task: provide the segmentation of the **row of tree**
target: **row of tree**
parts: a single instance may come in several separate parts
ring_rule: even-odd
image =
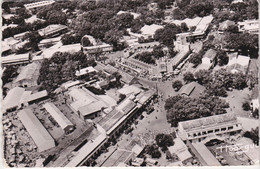
[[[217,97],[208,95],[202,96],[198,98],[190,98],[184,97],[177,95],[178,96],[174,96],[167,99],[164,106],[167,111],[167,121],[173,126],[177,126],[178,122],[183,121],[195,119],[214,115],[223,114],[227,111],[224,109],[229,107],[229,104]]]

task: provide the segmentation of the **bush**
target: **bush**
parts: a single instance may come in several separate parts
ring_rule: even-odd
[[[173,88],[176,89],[177,92],[183,85],[181,81],[179,80],[177,80],[173,82],[172,85]]]
[[[244,102],[242,106],[243,110],[248,111],[250,110],[250,104],[248,102]]]

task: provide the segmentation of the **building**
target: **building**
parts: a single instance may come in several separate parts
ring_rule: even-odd
[[[44,91],[37,92],[30,95],[25,99],[24,103],[31,104],[44,100],[48,98],[48,94],[46,90],[42,90]]]
[[[85,68],[78,70],[80,71],[76,71],[75,75],[78,77],[81,77],[86,75],[98,73],[96,72],[98,71],[91,66]]]
[[[50,25],[42,29],[38,30],[38,32],[42,37],[47,38],[47,37],[50,38],[55,37],[62,34],[67,32],[68,31],[68,27],[65,25],[55,24],[51,24],[53,25]]]
[[[181,139],[177,137],[177,138],[174,139],[174,145],[169,147],[168,148],[169,152],[172,154],[176,154],[177,156],[180,160],[182,162],[190,158],[192,158],[192,156],[189,151],[187,146],[185,144]]]
[[[138,78],[122,71],[120,70],[119,72],[122,77],[121,77],[120,81],[124,83],[125,84],[126,84],[130,85],[139,83]]]
[[[72,155],[73,154],[74,154],[73,157],[67,160],[67,159],[65,160],[67,164],[65,164],[61,167],[75,167],[82,166],[87,160],[93,156],[94,156],[100,152],[101,148],[103,148],[105,143],[107,140],[106,134],[100,133],[101,134],[92,140],[90,140],[78,150],[73,151]]]
[[[25,89],[20,87],[16,87],[12,89],[7,93],[7,94],[2,103],[2,111],[3,113],[8,112],[14,111],[20,107],[21,107],[21,101],[23,94],[24,96]]]
[[[234,113],[228,113],[226,114],[216,115],[197,119],[180,122],[178,124],[178,133],[182,140],[188,140],[191,142],[206,142],[211,140],[212,139],[217,139],[222,140],[224,135],[226,134],[239,132],[242,130],[242,126],[240,122],[238,122],[237,118]]]
[[[227,70],[228,70],[232,73],[241,72],[245,74],[247,74],[249,66],[250,61],[250,57],[241,55],[237,55],[235,54],[229,57],[229,61],[227,65]]]
[[[30,55],[31,54],[27,53],[25,54],[17,54],[19,55],[14,54],[3,57],[1,57],[1,62],[3,66],[8,65],[24,65],[31,62]]]
[[[55,147],[55,142],[51,135],[49,133],[44,127],[38,119],[33,113],[31,109],[24,109],[20,111],[19,111],[17,115],[22,123],[37,146],[38,148],[38,152],[41,152],[52,148]]]
[[[108,107],[104,102],[99,100],[99,98],[95,96],[95,95],[85,88],[77,88],[75,87],[70,90],[68,94],[70,98],[71,102],[69,105],[72,110],[77,114],[80,115],[78,116],[84,120],[87,119],[93,119],[98,116],[102,110],[103,109]]]
[[[58,124],[65,132],[65,133],[69,133],[73,131],[74,130],[74,126],[71,122],[53,103],[45,103],[43,106],[54,119]]]
[[[26,87],[24,88],[28,87],[37,86],[37,82],[40,66],[39,64],[34,62],[34,63],[29,64],[22,68],[20,73],[14,82],[15,84],[15,86]]]
[[[131,14],[134,18],[135,19],[140,16],[140,14],[132,12],[123,11],[119,11],[117,14],[117,15],[126,14]]]
[[[203,143],[197,142],[199,143],[192,143],[191,150],[193,150],[195,155],[196,155],[203,166],[221,166],[221,164],[219,162],[214,156]]]
[[[33,10],[37,8],[53,4],[54,3],[56,2],[53,0],[44,0],[46,1],[41,1],[33,3],[25,4],[24,7],[28,10]]]
[[[150,72],[151,70],[154,66],[150,64],[148,64],[139,60],[136,59],[132,57],[130,58],[126,58],[122,59],[122,63],[126,65],[132,67],[130,68],[139,69],[141,71],[146,72]]]
[[[252,34],[258,34],[259,30],[259,21],[257,20],[246,20],[242,22],[238,22],[238,27],[240,32],[246,32]]]
[[[117,167],[122,163],[127,164],[135,158],[134,153],[131,151],[122,149],[118,149],[115,151],[109,156],[108,157],[101,165],[101,167],[113,167],[117,166]]]
[[[212,68],[216,65],[217,57],[216,58],[217,54],[216,50],[212,49],[210,49],[203,55],[202,59],[202,63],[196,68],[195,72],[198,72],[200,70],[208,70]]]
[[[211,15],[207,16],[206,16],[201,19],[196,26],[196,27],[195,31],[191,32],[187,32],[178,34],[176,34],[176,39],[179,39],[180,35],[181,36],[187,40],[185,41],[192,41],[198,39],[203,39],[205,37],[208,30],[208,28],[213,19],[213,16]]]
[[[108,107],[103,101],[97,101],[80,107],[79,106],[78,110],[80,113],[80,117],[85,120],[88,119],[94,119],[94,118],[99,116],[103,108],[104,109]]]
[[[237,145],[241,150],[242,151],[243,151],[245,155],[249,158],[252,165],[259,165],[259,146],[255,145],[249,138],[242,137],[244,138],[241,138],[241,139],[237,141],[235,145]]]
[[[136,95],[144,91],[138,87],[137,87],[133,85],[125,85],[124,87],[116,91],[120,94],[127,95],[133,94]]]
[[[206,89],[205,87],[196,82],[193,82],[189,83],[181,87],[180,91],[179,89],[179,94],[183,96],[186,96],[194,98],[200,97],[204,92]]]
[[[234,21],[233,21],[228,20],[224,21],[221,23],[219,25],[218,31],[221,32],[223,32],[228,29],[229,26],[235,26],[236,25]]]
[[[96,54],[102,54],[109,53],[113,51],[113,46],[108,44],[104,44],[100,45],[92,46],[82,47],[84,52],[91,55]]]
[[[259,111],[259,92],[258,87],[256,84],[252,91],[251,100],[251,101],[250,105],[253,111],[255,111],[257,108]]]
[[[163,26],[154,24],[150,25],[146,25],[142,27],[140,31],[141,31],[143,36],[146,37],[153,37],[156,31],[157,30],[163,28]]]

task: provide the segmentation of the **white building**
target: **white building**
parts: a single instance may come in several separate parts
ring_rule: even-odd
[[[242,22],[238,22],[238,27],[240,32],[245,32],[253,34],[258,34],[259,30],[259,21],[257,20],[246,20]]]
[[[168,146],[168,150],[169,150],[171,154],[176,154],[180,160],[181,161],[183,162],[184,161],[192,157],[192,156],[188,150],[188,148],[185,144],[181,139],[177,137],[177,138],[174,139],[174,145],[169,147]]]
[[[229,61],[227,65],[227,69],[231,71],[231,73],[241,72],[245,74],[247,73],[249,64],[250,62],[250,57],[241,55],[234,55],[230,57],[229,56]]]
[[[51,135],[49,133],[44,127],[38,119],[33,113],[31,109],[24,109],[20,111],[19,111],[17,115],[24,126],[30,135],[37,146],[38,147],[38,151],[41,152],[49,149],[55,147],[55,142]]]
[[[45,6],[50,5],[56,2],[53,0],[44,0],[46,1],[41,1],[33,3],[25,4],[24,7],[28,10],[30,10]]]
[[[197,119],[180,122],[178,124],[178,133],[182,140],[188,140],[191,142],[206,142],[211,140],[212,139],[218,139],[222,140],[224,135],[233,132],[235,133],[241,131],[242,127],[241,123],[238,122],[237,118],[234,113],[228,113],[226,114],[216,115]]]
[[[65,133],[69,133],[73,131],[74,127],[74,126],[62,112],[52,103],[45,103],[43,106],[54,119],[65,132]]]
[[[28,64],[27,66],[23,67],[20,73],[14,82],[15,84],[15,86],[28,87],[36,86],[37,84],[37,80],[38,78],[37,73],[38,75],[37,71],[39,70],[40,65],[34,62],[35,63]]]
[[[141,28],[142,35],[145,37],[149,37],[149,36],[153,37],[156,31],[159,29],[163,28],[163,26],[154,24],[150,25],[146,25]]]

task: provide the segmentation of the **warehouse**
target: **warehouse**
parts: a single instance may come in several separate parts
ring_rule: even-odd
[[[43,105],[43,106],[54,119],[65,132],[65,133],[69,133],[73,131],[74,127],[74,126],[60,110],[52,103],[47,103]]]
[[[49,149],[55,147],[55,142],[51,135],[49,133],[44,127],[38,119],[33,113],[31,109],[24,109],[20,111],[19,111],[17,115],[24,126],[34,141],[38,148],[38,151],[41,152]]]

